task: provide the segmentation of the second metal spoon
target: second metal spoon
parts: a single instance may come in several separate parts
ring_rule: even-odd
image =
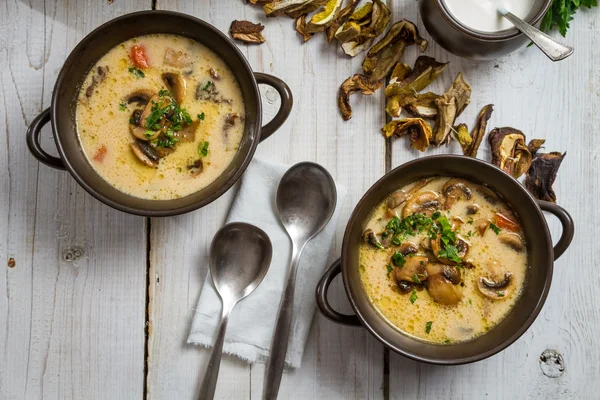
[[[269,268],[272,256],[272,244],[267,234],[260,229],[247,223],[236,222],[225,225],[214,236],[210,250],[210,272],[216,290],[222,301],[222,314],[218,329],[217,336],[200,389],[198,399],[203,400],[211,400],[214,396],[229,315],[235,305],[241,300],[247,296],[261,283]]]
[[[572,47],[562,44],[546,34],[516,16],[503,7],[498,7],[497,9],[498,13],[509,21],[520,31],[525,35],[549,58],[553,61],[560,61],[570,56],[574,51]]]
[[[277,192],[276,205],[278,215],[292,242],[292,250],[291,263],[286,284],[282,296],[271,346],[271,351],[266,368],[263,392],[263,400],[276,400],[281,381],[287,352],[293,309],[296,273],[300,257],[305,245],[325,227],[333,215],[336,206],[337,196],[335,184],[331,176],[324,168],[317,164],[308,162],[303,162],[295,165],[288,170],[281,179]]]

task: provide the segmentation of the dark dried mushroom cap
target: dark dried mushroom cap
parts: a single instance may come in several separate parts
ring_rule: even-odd
[[[417,284],[424,282],[428,279],[428,275],[426,267],[429,261],[426,256],[414,256],[406,258],[405,264],[401,267],[395,269],[395,277],[398,282],[403,281],[411,282]]]
[[[472,204],[468,206],[467,205],[466,211],[468,215],[474,215],[478,213],[481,207],[477,204]]]
[[[396,136],[397,137],[401,137],[408,134],[410,139],[411,145],[414,148],[421,151],[425,151],[429,146],[432,135],[432,131],[430,126],[423,118],[408,118],[404,119],[391,121],[381,129],[386,137]]]
[[[399,281],[397,282],[399,291],[403,294],[407,294],[411,292],[414,288],[414,286],[412,283],[405,281]]]
[[[252,43],[257,44],[265,42],[265,38],[262,33],[264,29],[264,25],[260,24],[255,24],[249,21],[241,20],[233,20],[230,26],[230,33],[234,39],[241,41],[245,43]]]
[[[461,138],[461,134],[459,131],[458,135],[459,141],[463,150],[463,154],[470,157],[476,157],[479,148],[487,129],[487,123],[491,117],[493,110],[493,104],[489,104],[484,106],[478,115],[475,125],[472,131],[469,136],[470,140],[468,144],[460,140]]]
[[[470,183],[466,180],[457,178],[454,178],[447,181],[442,190],[443,195],[446,196],[446,200],[444,204],[444,209],[448,210],[459,200],[468,200],[472,198],[472,191],[470,187]]]
[[[417,28],[412,22],[406,20],[402,20],[392,25],[390,29],[382,39],[370,48],[362,65],[365,74],[376,80],[380,80],[387,76],[394,66],[401,58],[406,47],[410,45],[417,44],[421,52],[425,50],[428,44],[426,40],[420,37]]]
[[[386,97],[403,94],[413,94],[421,91],[437,78],[445,69],[449,63],[441,63],[430,57],[424,56],[419,56],[416,61],[412,71],[405,79],[396,82],[392,82],[386,87],[385,92]]]
[[[402,213],[403,218],[407,218],[407,217],[416,213],[424,214],[430,216],[436,211],[438,211],[440,207],[439,196],[436,192],[432,191],[423,191],[425,192],[418,193],[410,197],[411,198],[407,201]]]
[[[535,156],[540,149],[542,148],[546,141],[545,139],[531,139],[527,146],[532,156]]]
[[[556,202],[556,195],[552,187],[555,181],[559,168],[566,153],[552,152],[551,153],[537,154],[533,160],[526,176],[525,183],[526,188],[538,199],[552,202]]]
[[[515,178],[519,178],[524,173],[528,170],[532,162],[532,156],[526,144],[526,138],[524,133],[516,129],[508,127],[496,128],[490,132],[488,139],[492,150],[492,163],[511,175]]]
[[[363,95],[372,95],[376,91],[382,87],[382,83],[374,81],[364,75],[356,74],[344,81],[340,88],[338,98],[338,106],[344,120],[349,120],[352,116],[352,109],[349,103],[349,99],[350,95],[360,90]]]
[[[464,78],[461,72],[454,81],[451,87],[446,93],[435,100],[435,102],[438,112],[434,129],[433,142],[438,146],[449,143],[450,136],[449,136],[456,119],[470,102],[471,92],[471,88]]]
[[[135,156],[143,163],[148,167],[157,168],[159,164],[160,157],[154,148],[147,142],[142,140],[137,139],[131,144],[131,148]]]
[[[165,85],[172,94],[177,104],[181,105],[185,98],[187,86],[185,78],[184,78],[178,73],[167,72],[160,75]]]

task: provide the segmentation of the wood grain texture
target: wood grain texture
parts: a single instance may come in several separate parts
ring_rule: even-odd
[[[239,2],[212,1],[203,3],[160,0],[157,7],[188,13],[206,20],[227,33],[232,19],[245,19],[265,24],[266,43],[260,46],[239,45],[255,71],[270,73],[283,79],[291,87],[295,102],[293,112],[283,128],[259,146],[256,157],[290,164],[306,160],[313,160],[324,165],[350,192],[343,210],[336,240],[336,255],[340,248],[344,222],[362,194],[384,171],[384,143],[379,138],[374,120],[384,121],[382,95],[352,98],[356,117],[347,124],[340,120],[336,104],[337,89],[344,79],[359,70],[362,59],[349,59],[339,53],[334,45],[327,45],[322,36],[314,38],[304,46],[294,29],[294,20],[286,18],[266,19],[261,9]],[[208,350],[191,347],[185,344],[193,315],[206,272],[208,247],[214,234],[224,221],[234,194],[232,189],[228,195],[204,209],[180,218],[152,220],[152,277],[159,277],[161,283],[151,280],[152,330],[148,380],[149,398],[171,398],[175,392],[180,398],[192,398],[208,357]],[[301,368],[284,375],[280,396],[287,399],[328,398],[382,398],[383,347],[363,330],[337,326],[316,314]],[[220,371],[217,398],[257,398],[261,396],[264,366],[247,364],[231,357],[225,357]],[[265,122],[273,116],[277,108],[276,93],[267,87],[261,87]],[[336,282],[330,291],[335,304],[348,312],[349,306],[340,282]],[[194,249],[189,255],[174,254],[173,247]],[[354,351],[348,351],[349,343]]]
[[[559,203],[570,212],[576,223],[575,239],[569,250],[555,264],[552,287],[546,304],[532,327],[512,346],[490,359],[471,365],[447,368],[417,363],[392,353],[390,360],[390,398],[445,399],[472,398],[500,399],[515,398],[557,398],[588,399],[597,398],[600,389],[598,360],[600,351],[597,339],[600,328],[600,313],[594,302],[599,296],[597,273],[599,262],[589,251],[598,237],[598,230],[591,221],[599,220],[600,213],[594,203],[600,189],[598,176],[600,141],[594,130],[600,119],[594,111],[600,104],[600,74],[594,64],[599,60],[597,14],[596,9],[592,12],[579,12],[566,39],[577,48],[573,57],[559,63],[552,63],[535,48],[525,49],[496,61],[476,62],[453,57],[432,41],[426,53],[442,61],[450,61],[450,66],[430,88],[439,94],[447,89],[458,72],[462,71],[473,88],[472,102],[458,121],[473,126],[476,115],[485,104],[494,103],[495,110],[488,127],[512,126],[523,130],[529,138],[547,138],[545,151],[568,151],[555,186]],[[392,146],[394,167],[416,157],[426,155],[461,152],[457,144],[421,153],[409,148],[408,141],[398,140]],[[563,355],[566,368],[562,376],[554,379],[544,375],[540,366],[540,356],[545,349],[555,349]],[[421,32],[429,38],[417,14],[417,2],[394,2],[393,14],[395,19],[406,18],[418,22]],[[560,225],[554,217],[548,217],[549,223],[555,242],[560,234]],[[492,156],[485,139],[477,157],[490,161]]]
[[[99,1],[20,1],[10,0],[0,5],[0,78],[2,98],[0,113],[5,129],[0,130],[0,162],[5,173],[1,174],[0,207],[1,222],[0,251],[4,265],[13,257],[16,265],[0,274],[0,399],[142,398],[143,388],[146,241],[144,219],[126,215],[102,205],[78,186],[68,173],[54,170],[39,164],[28,152],[25,142],[25,132],[28,125],[41,110],[48,106],[57,73],[69,52],[83,36],[100,24],[125,12],[150,7],[150,2],[138,0],[115,6]],[[54,146],[46,128],[44,146],[50,149]]]

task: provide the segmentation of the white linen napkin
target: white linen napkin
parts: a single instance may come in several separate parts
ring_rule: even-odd
[[[273,256],[269,271],[260,285],[246,298],[237,304],[230,316],[224,344],[224,352],[237,356],[251,363],[258,362],[266,362],[269,356],[275,323],[291,256],[291,242],[275,212],[275,203],[277,188],[281,178],[290,166],[280,164],[276,164],[254,159],[244,174],[238,194],[233,203],[227,222],[246,222],[257,226],[268,234],[273,246]],[[298,368],[300,364],[316,306],[315,293],[316,286],[327,265],[339,214],[345,198],[345,189],[337,185],[337,206],[332,218],[323,231],[307,244],[301,256],[296,283],[293,316],[290,336],[286,358],[287,367]],[[221,313],[221,302],[215,290],[209,273],[206,278],[196,310],[188,342],[204,346],[212,346]]]

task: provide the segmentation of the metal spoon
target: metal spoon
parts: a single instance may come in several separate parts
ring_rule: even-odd
[[[524,34],[549,58],[553,61],[560,61],[570,56],[574,50],[572,47],[562,44],[551,37],[516,16],[503,7],[497,7],[497,13],[510,21],[516,28]]]
[[[215,288],[223,303],[221,320],[219,324],[217,338],[209,359],[208,366],[201,384],[199,396],[200,400],[213,399],[220,366],[223,344],[229,315],[235,305],[241,300],[247,296],[260,284],[267,272],[271,261],[272,253],[272,244],[267,234],[259,228],[249,224],[236,222],[225,225],[218,231],[213,239],[210,250],[210,267],[211,275]]]
[[[292,253],[289,272],[287,281],[280,304],[276,325],[271,346],[271,352],[267,363],[263,393],[263,399],[270,400],[276,399],[280,385],[287,351],[293,308],[296,274],[297,268],[301,254],[306,244],[324,228],[331,218],[336,207],[337,195],[334,181],[328,172],[318,164],[307,162],[294,165],[286,172],[279,183],[276,201],[277,213],[292,242]]]

